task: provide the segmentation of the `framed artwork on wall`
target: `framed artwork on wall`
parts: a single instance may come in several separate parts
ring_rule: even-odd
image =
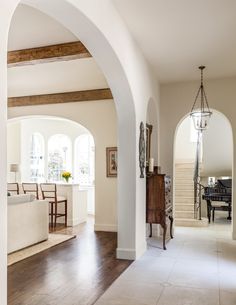
[[[140,124],[140,128],[139,145],[139,160],[140,174],[140,178],[144,178],[144,174],[146,153],[145,133],[144,123],[142,121]]]
[[[117,147],[107,147],[106,150],[106,169],[107,177],[117,177]]]

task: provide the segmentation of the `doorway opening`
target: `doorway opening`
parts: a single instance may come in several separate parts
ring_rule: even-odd
[[[200,193],[196,193],[194,189],[194,177],[196,173],[196,154],[198,134],[193,125],[191,118],[187,116],[180,122],[176,130],[174,153],[174,192],[173,196],[174,202],[175,226],[196,227],[208,227],[209,229],[225,231],[227,235],[231,233],[231,217],[233,189],[232,187],[233,143],[231,124],[223,114],[214,110],[208,129],[204,131],[199,141],[199,159],[200,181]],[[196,204],[195,196],[198,196],[199,201],[199,205]]]
[[[12,192],[11,188],[14,183],[18,184],[20,194],[24,193],[23,184],[29,184],[37,183],[39,191],[39,198],[43,197],[39,187],[41,183],[56,183],[58,195],[64,195],[66,189],[71,188],[71,193],[66,194],[69,197],[67,202],[68,206],[68,226],[75,226],[87,221],[87,215],[95,217],[95,148],[94,139],[91,133],[83,126],[75,122],[57,117],[40,116],[29,116],[26,117],[8,120],[7,133],[8,152],[7,156],[8,162],[8,183],[9,187],[8,192]],[[65,172],[71,173],[71,178],[67,181],[62,177]],[[77,199],[73,197],[78,195],[80,199],[80,209],[75,207]],[[17,165],[18,171],[13,173],[11,170],[13,164]],[[58,225],[64,222],[64,219],[58,219]]]

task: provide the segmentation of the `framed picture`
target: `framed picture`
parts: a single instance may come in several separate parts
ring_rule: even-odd
[[[106,167],[107,177],[117,177],[117,147],[110,147],[106,148]]]

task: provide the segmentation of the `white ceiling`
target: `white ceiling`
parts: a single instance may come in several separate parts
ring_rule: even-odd
[[[108,87],[105,77],[93,58],[80,59],[69,61],[49,63],[17,67],[8,68],[8,97],[19,96],[56,93],[104,88]],[[17,50],[74,41],[78,39],[74,35],[55,20],[41,12],[35,9],[25,5],[19,5],[16,10],[12,20],[11,27],[9,33],[9,37],[8,50]]]
[[[117,8],[148,61],[154,69],[160,81],[165,83],[169,82],[190,80],[197,79],[199,75],[197,68],[200,65],[207,65],[206,77],[211,78],[218,78],[236,76],[236,1],[234,0],[125,0],[112,0]]]
[[[40,11],[30,7],[26,5],[20,4],[15,11],[12,20],[9,32],[8,49],[11,50],[18,50],[23,49],[43,46],[57,44],[65,42],[69,42],[78,40],[72,33],[59,23],[55,20]]]
[[[231,77],[236,75],[236,0],[230,0],[127,0],[112,0],[137,43],[154,70],[159,80],[163,83],[199,79],[198,66],[203,64],[207,66],[204,77],[211,78]],[[108,87],[107,83],[101,71],[93,59],[84,59],[71,62],[51,63],[41,65],[25,67],[17,67],[9,69],[9,95],[13,96],[29,94],[48,93]],[[19,5],[13,17],[9,37],[9,50],[21,49],[72,41],[77,39],[73,34],[57,22],[41,12],[25,5]]]
[[[19,96],[43,94],[47,94],[61,92],[67,92],[94,89],[105,88],[109,88],[103,74],[95,62],[91,57],[86,59],[80,59],[69,61],[40,64],[28,66],[18,67],[8,69],[8,96]]]

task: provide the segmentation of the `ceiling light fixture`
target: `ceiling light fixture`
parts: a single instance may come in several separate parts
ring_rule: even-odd
[[[199,68],[201,72],[201,83],[196,96],[193,106],[191,110],[190,116],[193,120],[194,126],[196,130],[201,131],[206,130],[208,127],[210,118],[212,114],[212,112],[210,109],[208,104],[206,95],[203,84],[203,71],[205,68],[205,66],[200,66]]]

